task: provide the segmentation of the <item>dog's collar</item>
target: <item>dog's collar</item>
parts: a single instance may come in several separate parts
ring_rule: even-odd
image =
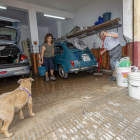
[[[28,100],[31,95],[28,90],[27,90],[24,88],[18,88],[21,89],[25,90],[28,94]]]

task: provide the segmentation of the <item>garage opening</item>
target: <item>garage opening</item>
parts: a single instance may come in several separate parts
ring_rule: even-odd
[[[131,68],[132,64],[136,66],[140,62],[139,47],[140,42],[136,42],[137,47],[133,48],[134,44],[128,35],[130,31],[126,32],[124,37],[124,30],[125,22],[130,23],[130,18],[126,16],[132,11],[132,6],[128,6],[129,0],[51,0],[42,0],[38,1],[32,0],[17,0],[11,4],[29,9],[22,13],[17,10],[7,9],[9,13],[3,12],[3,16],[16,19],[21,21],[21,38],[19,44],[11,44],[6,42],[13,42],[17,36],[14,29],[5,29],[4,25],[11,26],[8,22],[0,24],[0,34],[1,42],[5,42],[5,44],[0,43],[0,75],[6,72],[1,70],[1,65],[13,65],[18,59],[22,60],[26,59],[22,52],[28,55],[28,61],[32,56],[32,67],[31,78],[25,79],[18,77],[12,77],[0,79],[0,93],[5,94],[5,97],[12,92],[18,91],[10,96],[10,102],[16,93],[13,104],[17,101],[21,105],[25,106],[17,112],[9,128],[9,132],[14,133],[12,139],[40,139],[61,139],[82,140],[86,139],[103,140],[127,140],[140,139],[139,131],[140,115],[140,101],[133,98],[129,93],[129,87],[134,88],[133,95],[138,94],[140,83],[140,74],[136,78],[136,82],[131,84],[133,77],[128,78],[130,73],[137,74]],[[47,33],[52,33],[55,45],[53,47],[50,40],[45,47],[49,54],[49,58],[47,54],[40,58],[41,48]],[[114,71],[118,68],[121,68],[121,60],[129,60],[128,66],[123,66],[123,71]],[[61,20],[44,16],[46,14],[65,17],[65,20]],[[99,68],[99,63],[101,68],[102,77],[95,77],[93,74],[97,72]],[[19,70],[23,75],[24,70],[16,68],[13,71],[13,73],[19,74]],[[42,72],[38,71],[38,67],[45,67]],[[25,100],[30,103],[25,105],[21,102]],[[2,134],[0,139],[4,139],[6,135]],[[138,9],[139,0],[137,0],[137,5],[136,9]],[[119,82],[123,82],[123,85],[118,85]],[[29,16],[29,27],[28,24],[28,14]],[[106,39],[103,45],[103,38]],[[43,61],[47,61],[45,66]],[[2,101],[0,96],[0,105]],[[17,12],[20,16],[16,16]],[[123,19],[125,16],[127,20]],[[54,81],[53,76],[56,78]],[[104,48],[102,49],[102,43]]]

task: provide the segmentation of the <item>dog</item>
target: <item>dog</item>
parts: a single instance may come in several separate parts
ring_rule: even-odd
[[[24,119],[23,113],[22,110],[23,106],[28,102],[29,111],[29,115],[32,117],[36,114],[32,112],[32,106],[33,106],[32,102],[31,91],[31,85],[33,80],[34,82],[34,79],[30,78],[27,78],[23,79],[17,80],[20,85],[18,88],[11,92],[5,93],[1,95],[0,96],[0,134],[4,133],[7,138],[10,137],[11,137],[15,134],[8,132],[9,125],[10,125],[14,117],[14,112],[19,111],[20,115],[20,119]],[[2,121],[4,121],[3,126],[2,125]]]

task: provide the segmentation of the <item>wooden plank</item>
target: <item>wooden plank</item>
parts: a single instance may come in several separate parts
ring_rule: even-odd
[[[130,61],[132,62],[132,65],[134,65],[133,56],[133,43],[128,43],[127,46],[127,56],[130,57]]]
[[[110,63],[109,51],[107,51],[107,58],[106,62],[107,60],[106,68],[107,70],[111,70]]]
[[[102,57],[101,65],[101,69],[104,69],[111,70],[110,64],[109,51],[108,51],[104,53]],[[132,61],[133,57],[133,53],[131,52],[133,52],[132,48],[132,44],[130,43],[128,44],[126,45],[128,46],[122,46],[122,57],[129,56],[131,61]],[[93,49],[92,51],[97,60],[100,60],[100,51],[103,49]]]
[[[38,68],[42,65],[38,62],[42,61],[40,59],[40,53],[37,53],[36,56],[36,63],[38,74],[39,72]]]
[[[33,74],[36,74],[34,75],[38,74],[36,61],[36,55],[35,54],[31,54],[31,58],[32,66],[32,70]]]
[[[126,57],[127,55],[127,47],[126,46],[122,46],[122,57]]]
[[[98,55],[98,49],[93,49],[91,50],[97,60],[98,60],[99,56]]]
[[[116,18],[118,19],[111,20],[98,25],[92,27],[88,29],[86,29],[71,35],[68,35],[65,37],[70,38],[76,36],[81,35],[85,33],[88,33],[93,31],[100,30],[107,27],[112,26],[114,24],[118,24],[118,21],[120,21],[120,18]]]

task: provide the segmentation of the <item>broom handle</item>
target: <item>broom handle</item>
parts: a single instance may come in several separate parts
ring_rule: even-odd
[[[100,59],[98,72],[99,74],[101,62],[102,56],[101,54]],[[103,49],[105,37],[103,39],[102,50],[103,52]]]

